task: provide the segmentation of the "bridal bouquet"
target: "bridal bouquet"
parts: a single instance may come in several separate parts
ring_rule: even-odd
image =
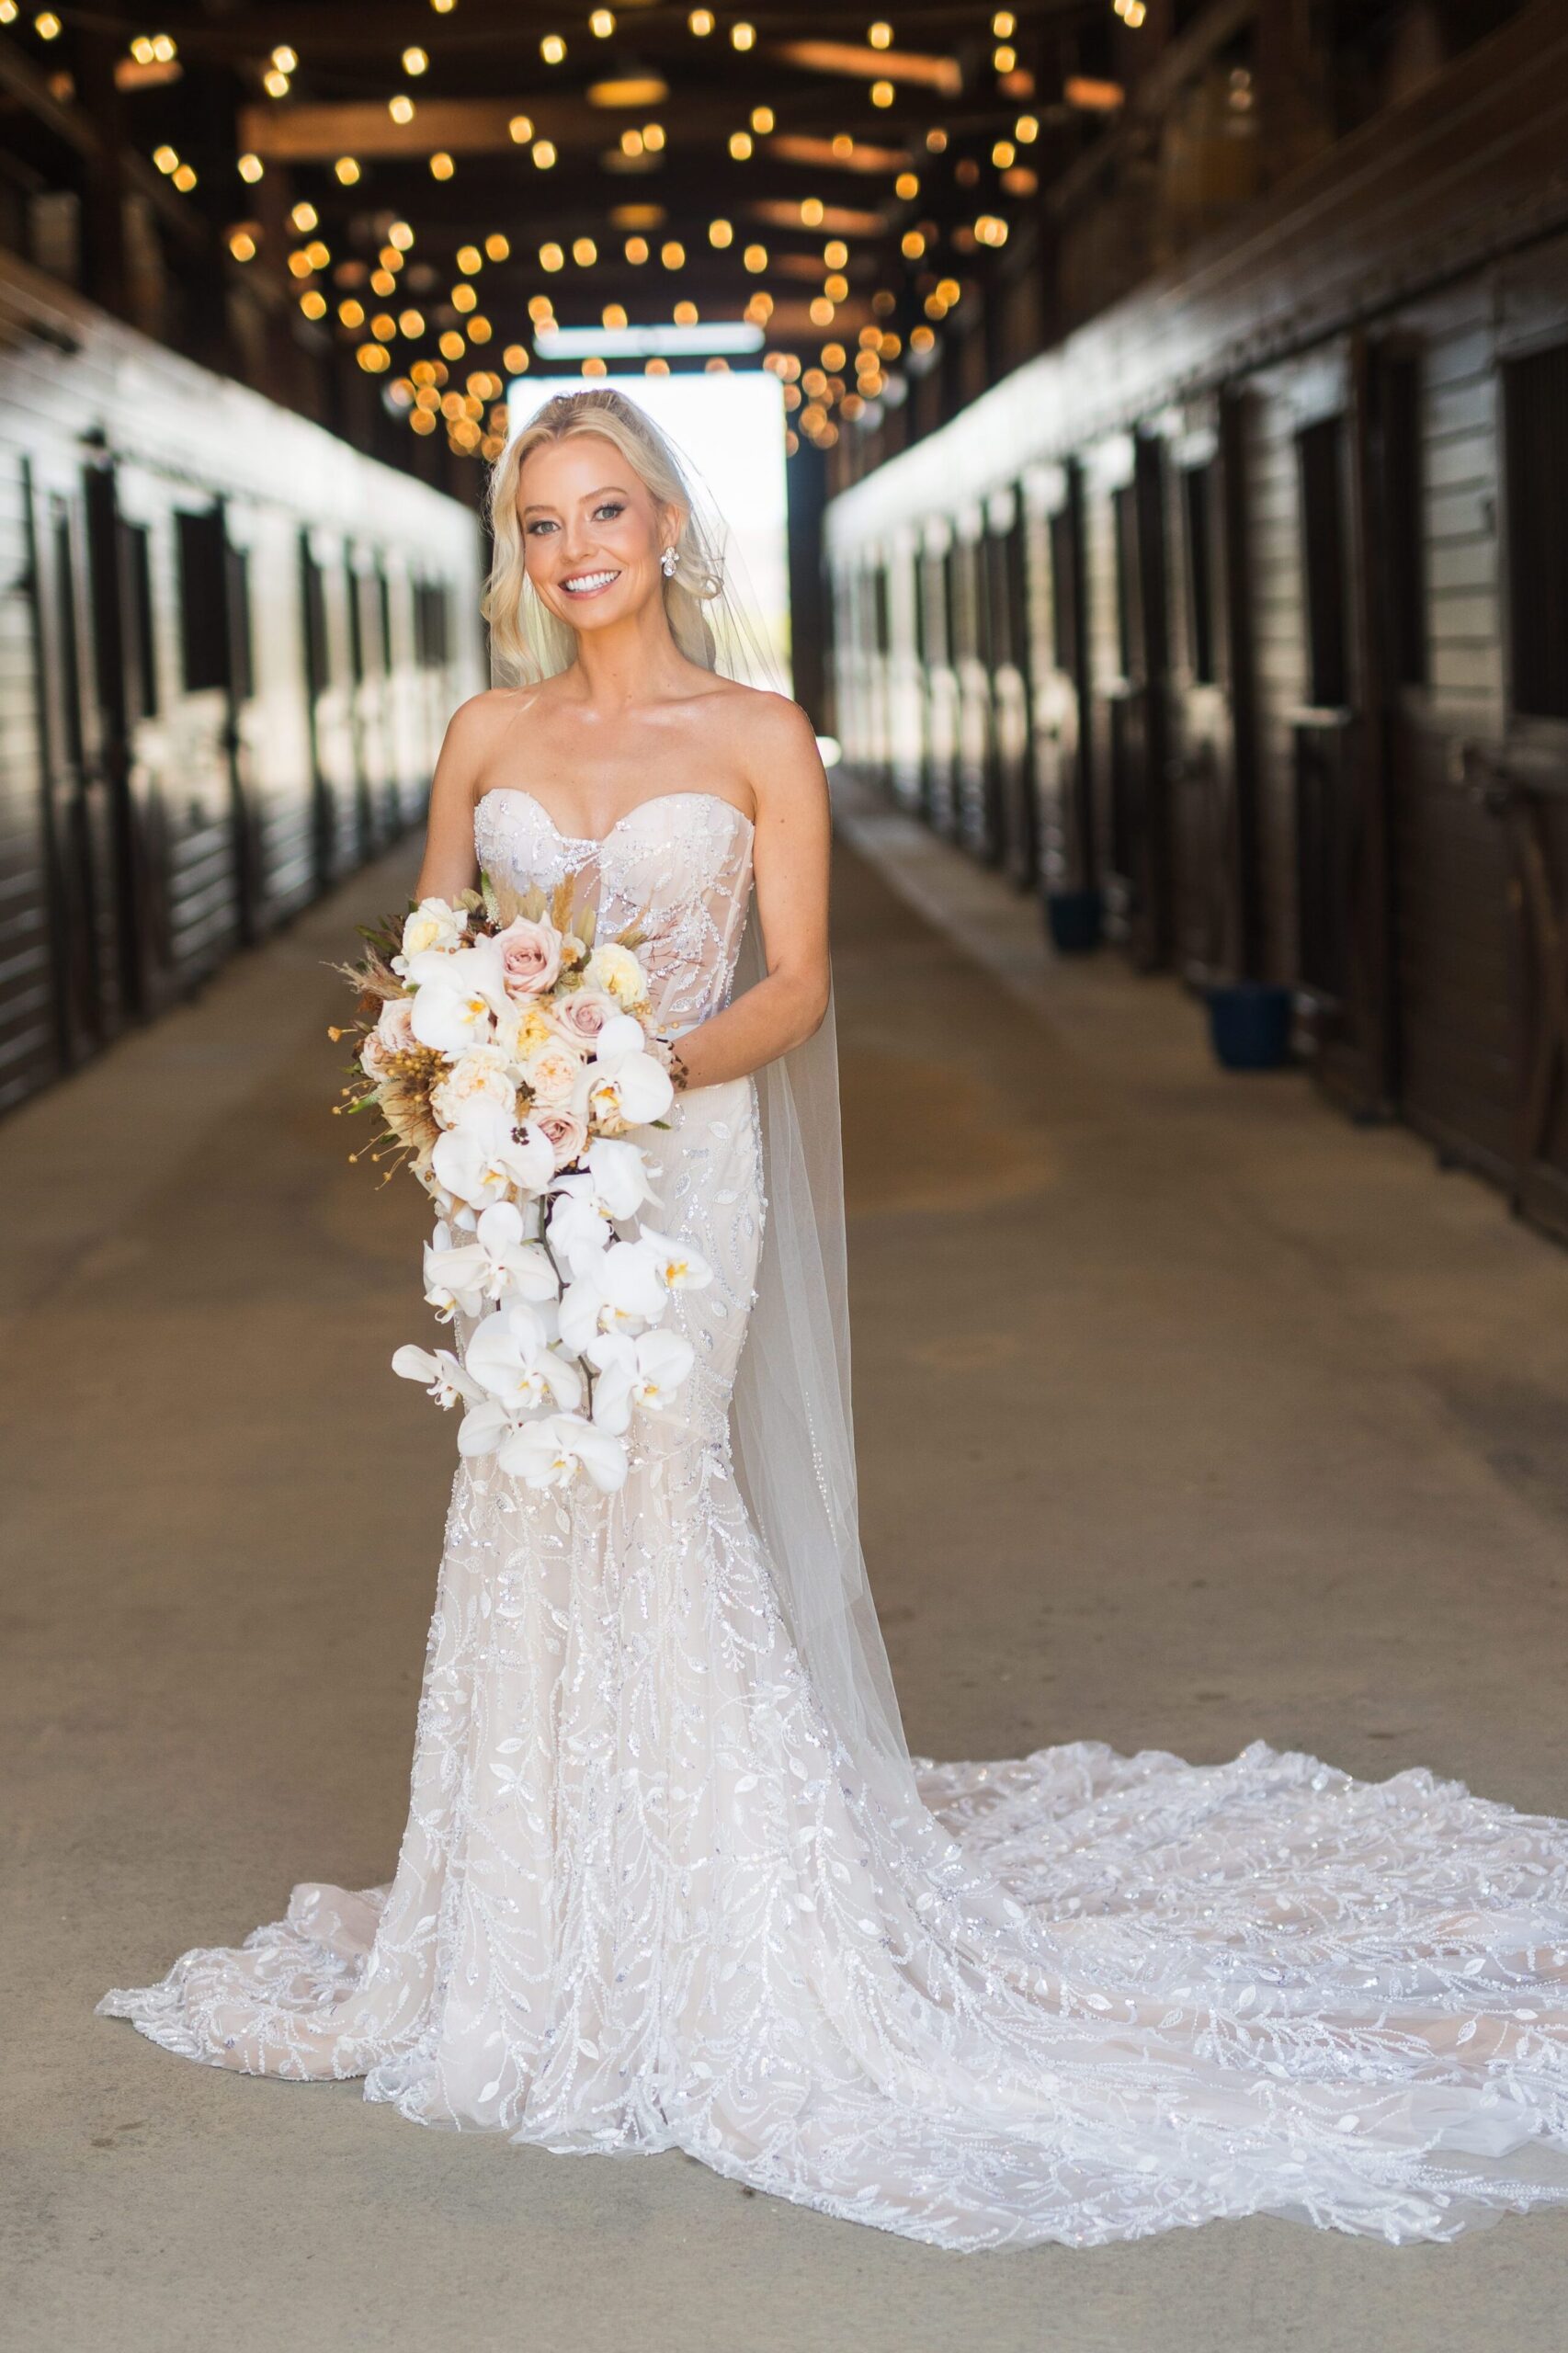
[[[426,899],[402,923],[367,932],[368,954],[346,972],[359,995],[359,1020],[329,1034],[356,1041],[359,1074],[338,1109],[378,1112],[386,1124],[369,1157],[410,1167],[436,1202],[438,1221],[424,1256],[426,1296],[443,1320],[475,1319],[461,1360],[449,1349],[399,1348],[392,1370],[424,1384],[442,1406],[466,1405],[457,1441],[464,1457],[494,1455],[503,1470],[538,1489],[566,1484],[583,1473],[606,1493],[623,1484],[629,1467],[625,1439],[635,1414],[655,1414],[693,1369],[691,1345],[660,1325],[673,1292],[710,1282],[712,1272],[694,1250],[641,1222],[643,1206],[657,1203],[637,1131],[662,1124],[673,1099],[666,1042],[656,1033],[635,927],[597,945],[595,911],[574,904],[568,882],[549,898],[536,888],[505,907],[489,881],[453,902]]]

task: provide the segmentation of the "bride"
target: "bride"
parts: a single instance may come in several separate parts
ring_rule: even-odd
[[[517,683],[475,698],[452,721],[436,779],[420,893],[454,897],[484,871],[518,888],[572,879],[618,926],[638,920],[681,1091],[650,1154],[665,1225],[700,1250],[715,1279],[676,1298],[698,1368],[615,1493],[524,1487],[483,1460],[461,1465],[452,1497],[420,1704],[408,1821],[392,1884],[356,1892],[309,1882],[241,1949],[188,1950],[161,1983],[98,2004],[176,2053],[236,2070],[307,2080],[354,2077],[414,2120],[574,2152],[684,2151],[722,2173],[811,2207],[953,2248],[1128,2238],[1214,2217],[1271,2212],[1393,2240],[1443,2239],[1501,2211],[1568,2197],[1568,1823],[1520,1815],[1414,1769],[1377,1786],[1257,1743],[1222,1768],[1082,1743],[1002,1763],[933,1765],[905,1749],[860,1560],[848,1414],[842,1211],[827,938],[828,798],[811,729],[798,705],[722,675],[730,615],[716,539],[671,449],[636,405],[605,387],[551,399],[498,464],[488,611],[496,662]]]

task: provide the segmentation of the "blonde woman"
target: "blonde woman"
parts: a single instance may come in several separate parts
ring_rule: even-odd
[[[423,1687],[408,1822],[392,1883],[354,1893],[311,1882],[242,1949],[188,1951],[162,1983],[100,2004],[173,2052],[235,2070],[307,2079],[356,2076],[414,2120],[575,2152],[682,2151],[762,2190],[951,2248],[1122,2237],[1264,2211],[1397,2240],[1444,2238],[1498,2208],[1568,2197],[1568,1824],[1518,1816],[1415,1772],[1376,1788],[1258,1742],[1223,1768],[1083,1744],[988,1767],[909,1758],[866,1585],[857,1530],[828,953],[826,790],[810,725],[796,705],[722,675],[732,624],[719,547],[668,445],[635,406],[607,388],[552,399],[497,468],[489,617],[502,684],[456,714],[436,779],[421,894],[454,895],[484,870],[518,888],[571,878],[611,922],[641,924],[663,1019],[678,1039],[680,1093],[652,1155],[663,1212],[713,1271],[675,1306],[698,1368],[668,1416],[645,1425],[623,1488],[528,1488],[483,1459],[459,1471]]]

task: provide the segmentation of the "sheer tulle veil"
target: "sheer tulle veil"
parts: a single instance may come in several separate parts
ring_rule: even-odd
[[[827,1716],[845,1745],[846,1768],[896,1815],[919,1807],[918,1796],[860,1544],[851,1402],[846,1245],[835,1008],[830,986],[828,1011],[813,1037],[757,1072],[767,1226],[756,1295],[732,1405],[736,1475],[768,1555],[780,1606]],[[527,429],[602,430],[610,417],[618,444],[648,437],[655,467],[676,474],[686,510],[676,573],[664,589],[674,634],[684,652],[722,676],[788,693],[739,546],[692,460],[628,395],[608,386],[552,400]],[[522,582],[521,628],[534,676],[551,675],[573,659],[573,632],[549,620]],[[767,949],[752,900],[735,974],[737,994],[766,976]]]

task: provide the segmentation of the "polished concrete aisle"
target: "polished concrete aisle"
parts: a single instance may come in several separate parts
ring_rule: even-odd
[[[346,1165],[325,1029],[340,1000],[325,962],[408,886],[403,853],[223,977],[205,995],[2,1128],[6,1804],[4,2341],[26,2353],[1428,2353],[1556,2344],[1568,2281],[1568,2218],[1512,2219],[1452,2248],[1389,2249],[1270,2222],[1210,2227],[1126,2248],[949,2256],[747,2194],[678,2156],[615,2165],[418,2130],[347,2085],[301,2087],[189,2066],[91,2011],[107,1985],[144,1982],[192,1942],[232,1942],[280,1911],[295,1879],[371,1882],[393,1866],[454,1427],[386,1369],[394,1346],[430,1335],[416,1278],[421,1199]],[[1180,993],[1119,968],[1051,969],[1027,908],[898,819],[848,805],[837,892],[837,975],[851,1194],[857,1397],[868,1550],[915,1748],[984,1756],[1082,1737],[1221,1760],[1257,1736],[1380,1777],[1418,1762],[1527,1808],[1568,1813],[1568,1259],[1399,1131],[1355,1132],[1292,1075],[1222,1080]]]

